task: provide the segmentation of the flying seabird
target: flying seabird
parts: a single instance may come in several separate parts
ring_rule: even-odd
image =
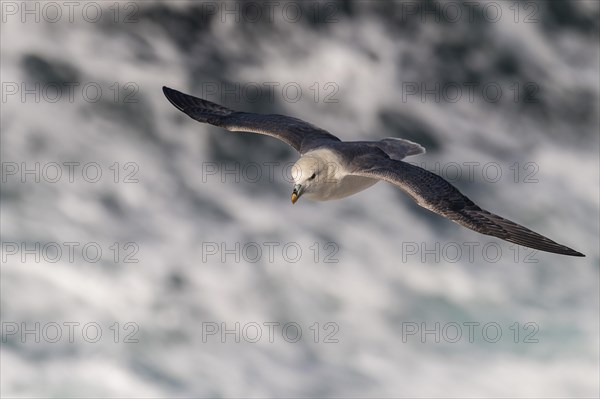
[[[378,141],[343,142],[339,138],[320,128],[296,118],[282,115],[238,112],[225,107],[178,91],[164,86],[163,93],[175,107],[197,121],[221,127],[234,132],[248,132],[268,135],[283,141],[298,151],[301,156],[293,167],[294,186],[291,196],[292,204],[302,197],[320,201],[338,199],[357,193],[383,180],[395,185],[411,197],[419,205],[470,229],[486,235],[497,237],[512,243],[547,252],[573,256],[586,256],[581,253],[506,219],[482,209],[461,193],[452,185],[441,177],[424,169],[402,161],[407,156],[425,153],[425,149],[418,144],[404,139],[388,138]]]

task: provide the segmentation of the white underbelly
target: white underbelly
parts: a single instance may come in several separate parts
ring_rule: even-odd
[[[379,180],[365,177],[348,175],[342,178],[341,180],[324,184],[318,192],[306,193],[306,197],[311,200],[322,201],[333,200],[343,198],[355,194],[368,188],[377,183]]]

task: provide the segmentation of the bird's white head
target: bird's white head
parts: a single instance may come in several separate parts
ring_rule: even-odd
[[[303,195],[309,198],[313,195],[318,193],[322,185],[329,175],[328,172],[327,162],[319,156],[303,156],[296,162],[292,168],[292,177],[294,181],[293,191],[291,197],[292,203],[295,203]]]

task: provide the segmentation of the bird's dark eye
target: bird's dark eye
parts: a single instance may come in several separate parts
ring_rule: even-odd
[[[313,173],[309,179],[310,180],[314,179],[316,177],[316,173]]]

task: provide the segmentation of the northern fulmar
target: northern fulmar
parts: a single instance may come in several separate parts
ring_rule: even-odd
[[[163,93],[175,107],[197,121],[224,128],[234,132],[249,132],[271,136],[283,141],[298,151],[301,156],[293,167],[294,186],[291,196],[292,204],[302,197],[319,201],[340,199],[364,190],[381,180],[389,182],[402,190],[421,206],[472,230],[530,248],[553,253],[574,256],[586,256],[581,253],[479,207],[452,185],[441,177],[424,169],[402,161],[405,157],[424,153],[425,149],[418,144],[404,139],[388,138],[377,141],[365,141],[345,142],[326,131],[302,120],[285,115],[238,112],[228,108],[178,91],[164,86]]]

